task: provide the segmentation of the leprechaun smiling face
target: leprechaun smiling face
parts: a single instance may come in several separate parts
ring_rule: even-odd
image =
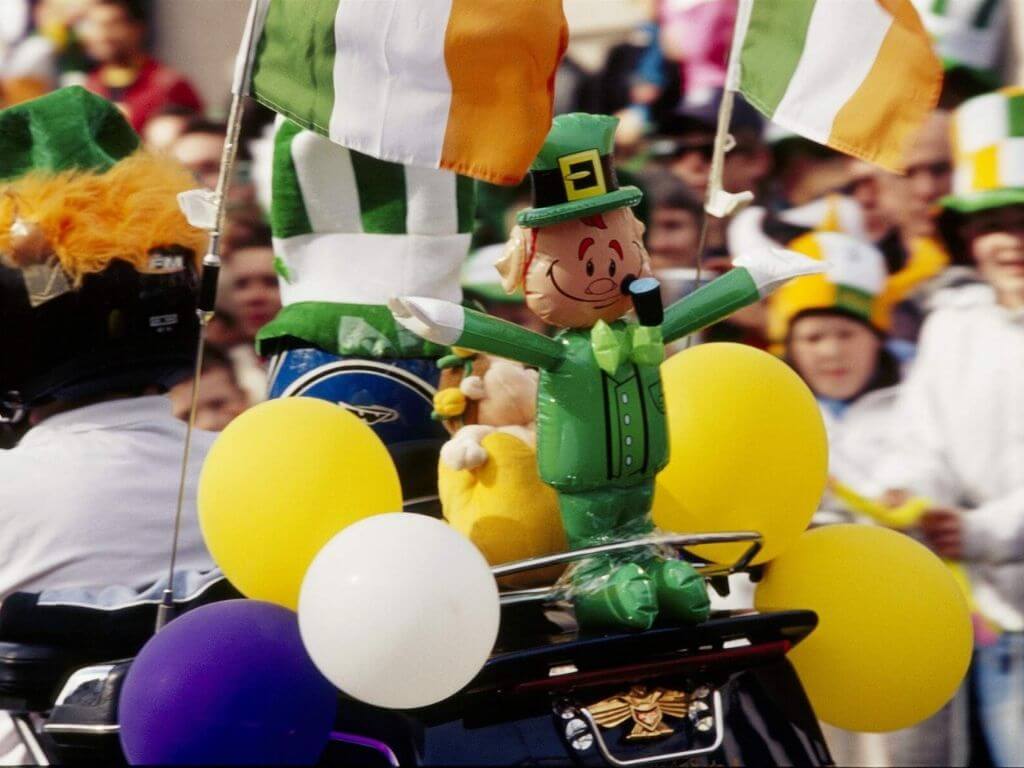
[[[611,322],[631,310],[631,301],[622,288],[624,279],[649,275],[649,257],[643,245],[643,225],[628,208],[619,208],[606,213],[563,222],[523,233],[525,256],[525,297],[530,309],[549,324],[564,328],[590,328],[599,320]]]

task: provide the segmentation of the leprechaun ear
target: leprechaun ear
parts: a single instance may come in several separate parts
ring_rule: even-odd
[[[512,230],[504,252],[502,256],[495,265],[501,277],[502,286],[506,293],[514,293],[522,281],[524,268],[527,256],[527,243],[529,230],[525,230],[516,224]]]
[[[647,228],[643,221],[638,217],[630,211],[630,213],[633,217],[636,230],[636,236],[642,240]]]

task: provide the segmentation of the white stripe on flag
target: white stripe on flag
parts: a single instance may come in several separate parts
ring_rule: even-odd
[[[847,0],[816,0],[805,39],[805,47],[785,93],[772,119],[820,143],[827,143],[837,113],[858,89],[870,72],[893,18],[875,2],[851,2]]]
[[[456,180],[456,175],[449,171],[411,166],[405,166],[407,205],[406,229],[409,234],[449,235],[458,233],[458,218]]]
[[[335,97],[330,126],[330,138],[352,148],[392,162],[413,163],[436,167],[441,159],[451,101],[451,85],[445,60],[445,38],[452,0],[419,0],[413,4],[405,0],[346,0],[339,3],[335,22],[336,54],[334,70]]]
[[[385,51],[385,45],[390,19],[396,12],[397,0],[378,0],[374,3],[363,0],[348,0],[339,3],[335,19],[336,54],[333,73],[335,94],[329,129],[330,139],[374,156],[379,149],[381,137],[375,129],[383,123],[386,100],[385,84],[388,66]]]
[[[307,235],[274,240],[274,250],[287,266],[294,282],[281,281],[281,298],[284,305],[308,301],[384,305],[395,296],[410,295],[430,297],[456,302],[462,299],[460,279],[461,266],[468,252],[471,234],[440,236],[331,233]]]
[[[291,150],[299,185],[303,195],[307,215],[314,232],[348,232],[359,233],[363,231],[358,188],[349,150],[332,143],[329,139],[311,131],[302,131],[293,138]]]
[[[961,153],[971,154],[998,143],[1007,138],[1009,118],[1007,114],[1008,102],[1006,96],[1000,93],[992,93],[967,101],[956,113],[957,125],[956,135],[958,144],[957,150]],[[960,129],[962,125],[970,126],[969,130]]]

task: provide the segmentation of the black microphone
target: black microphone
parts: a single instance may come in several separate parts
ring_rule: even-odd
[[[646,326],[660,326],[664,319],[664,311],[660,289],[660,283],[655,277],[648,277],[638,278],[634,275],[628,275],[623,279],[621,289],[624,294],[630,296],[640,324]]]

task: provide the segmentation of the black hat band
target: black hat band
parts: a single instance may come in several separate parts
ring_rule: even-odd
[[[559,158],[559,168],[547,170],[531,170],[531,179],[533,192],[533,206],[538,209],[601,196],[619,189],[618,181],[612,157],[608,155],[599,155],[596,150],[590,150]]]

